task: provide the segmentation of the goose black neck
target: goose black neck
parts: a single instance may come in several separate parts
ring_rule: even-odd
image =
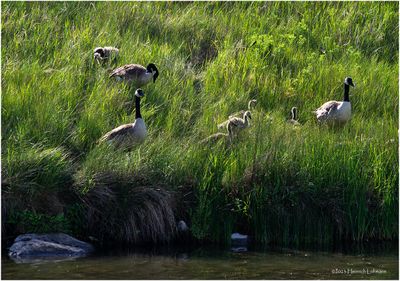
[[[346,84],[344,84],[344,97],[343,101],[348,102],[349,102],[349,90],[350,86]]]
[[[140,98],[136,96],[135,97],[135,106],[136,110],[135,113],[135,117],[136,119],[141,118],[142,118],[140,110]]]

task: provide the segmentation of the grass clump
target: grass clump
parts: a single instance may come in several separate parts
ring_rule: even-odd
[[[72,232],[104,239],[111,237],[127,243],[169,241],[175,236],[175,222],[184,218],[196,238],[222,243],[228,242],[232,231],[248,232],[260,243],[296,244],[311,243],[329,244],[347,240],[398,239],[398,2],[291,3],[287,2],[218,3],[72,2],[64,3],[6,2],[2,4],[2,198],[7,210],[30,211],[51,216],[64,215]],[[97,140],[110,129],[134,120],[132,88],[109,80],[108,73],[112,68],[129,63],[148,64],[154,62],[161,73],[157,81],[146,86],[142,106],[142,115],[149,133],[145,142],[128,152],[97,144]],[[340,130],[318,125],[311,112],[328,100],[341,100],[343,79],[350,75],[356,84],[350,95],[353,112],[352,120]],[[258,99],[257,107],[253,110],[251,124],[232,145],[199,146],[200,140],[217,131],[216,125],[232,113],[244,109],[250,99]],[[113,45],[120,49],[119,61],[100,66],[93,61],[93,47]],[[294,128],[285,122],[293,105],[299,109],[300,128]]]
[[[87,232],[103,242],[136,243],[144,243],[149,242],[153,243],[168,242],[174,237],[176,230],[176,225],[173,206],[173,198],[170,193],[161,187],[143,186],[135,186],[135,182],[128,178],[111,173],[94,174],[91,180],[94,186],[91,190],[82,196],[83,204],[86,210]]]
[[[9,200],[23,208],[36,211],[47,211],[54,214],[62,211],[63,206],[62,199],[58,198],[58,194],[61,193],[72,184],[72,173],[74,165],[65,150],[58,148],[45,148],[41,146],[33,146],[32,148],[24,149],[12,147],[7,147],[8,151],[7,158],[3,163],[2,184],[2,193],[3,199]]]

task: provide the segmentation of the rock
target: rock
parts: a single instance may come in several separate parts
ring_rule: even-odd
[[[243,235],[239,233],[233,233],[231,236],[231,244],[234,246],[246,246],[248,242],[248,235]]]
[[[29,234],[19,235],[15,240],[13,244],[9,249],[9,257],[16,259],[26,259],[49,258],[49,257],[60,258],[81,257],[90,254],[94,249],[92,245],[74,238],[66,234],[60,233],[55,233],[53,234]]]
[[[187,232],[189,229],[186,223],[182,220],[180,220],[177,225],[177,228],[179,232]]]
[[[189,255],[186,253],[181,253],[177,255],[177,259],[180,261],[188,261],[189,259]]]
[[[231,251],[236,253],[247,252],[248,250],[246,246],[240,246],[238,247],[231,247]]]

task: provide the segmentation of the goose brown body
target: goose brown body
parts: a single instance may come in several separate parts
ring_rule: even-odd
[[[152,79],[154,83],[159,74],[157,69],[154,64],[149,64],[147,68],[141,65],[137,64],[129,64],[117,68],[110,73],[110,78],[115,77],[119,81],[125,81],[133,84],[137,87],[141,87],[145,85],[151,81]]]

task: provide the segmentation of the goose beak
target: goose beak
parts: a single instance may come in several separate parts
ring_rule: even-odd
[[[352,82],[351,81],[350,86],[351,86],[355,88],[355,84]]]

